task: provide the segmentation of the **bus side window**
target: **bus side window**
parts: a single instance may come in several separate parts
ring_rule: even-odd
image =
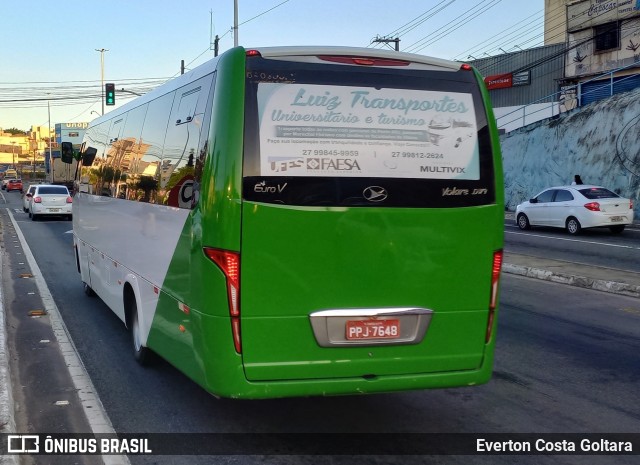
[[[191,209],[195,208],[199,201],[203,172],[204,166],[207,158],[209,145],[208,146],[209,131],[209,127],[211,119],[212,105],[216,79],[216,75],[214,72],[211,87],[209,92],[202,92],[202,98],[206,98],[206,103],[204,115],[202,122],[202,127],[198,149],[198,155],[195,160],[193,186]]]
[[[167,127],[175,95],[175,90],[150,102],[147,109],[138,146],[138,157],[131,167],[129,176],[127,180],[127,199],[155,203],[160,195],[158,191],[162,159],[162,152],[165,141]]]
[[[177,90],[168,126],[163,152],[159,186],[159,196],[158,201],[170,206],[182,208],[192,208],[193,200],[193,190],[195,167],[196,161],[199,156],[198,150],[202,132],[203,117],[212,80],[212,75],[208,75]]]

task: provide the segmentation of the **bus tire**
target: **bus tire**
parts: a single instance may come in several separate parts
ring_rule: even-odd
[[[139,364],[143,366],[149,365],[151,361],[152,355],[150,349],[142,345],[141,339],[140,328],[138,317],[137,305],[134,299],[130,299],[130,333],[134,357]]]
[[[95,291],[85,282],[83,282],[84,289],[84,293],[88,296],[91,297],[95,297],[96,295]]]

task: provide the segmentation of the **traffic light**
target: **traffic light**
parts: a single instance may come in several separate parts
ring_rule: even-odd
[[[63,163],[70,164],[73,162],[73,146],[71,142],[62,142],[61,145],[61,160]]]
[[[106,105],[115,105],[115,84],[113,83],[106,83],[105,86],[105,101]]]

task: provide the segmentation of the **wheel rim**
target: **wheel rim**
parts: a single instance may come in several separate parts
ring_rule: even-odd
[[[578,228],[576,221],[572,219],[568,221],[568,228],[569,232],[573,234],[577,232]]]
[[[527,221],[525,217],[522,215],[521,215],[518,220],[519,221],[519,225],[521,229],[525,229],[527,225]]]

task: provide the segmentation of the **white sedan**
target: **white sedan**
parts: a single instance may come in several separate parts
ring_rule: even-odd
[[[30,201],[36,188],[36,184],[31,184],[27,189],[24,194],[23,197],[23,210],[25,213],[29,213]]]
[[[573,185],[548,188],[541,192],[530,200],[518,205],[516,209],[516,222],[520,229],[528,229],[532,226],[546,226],[566,228],[569,234],[576,235],[584,228],[607,227],[614,233],[620,233],[624,230],[626,225],[632,224],[634,217],[633,203],[631,199],[623,198],[606,188],[593,185]]]
[[[51,185],[44,184],[40,185],[36,185],[29,202],[29,216],[34,222],[39,216],[60,215],[65,216],[68,220],[72,220],[72,198],[66,186],[60,185]]]

